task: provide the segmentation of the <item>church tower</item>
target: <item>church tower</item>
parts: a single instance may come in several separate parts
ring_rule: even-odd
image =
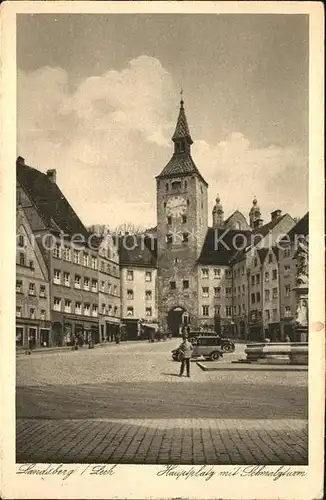
[[[257,199],[255,196],[253,200],[253,205],[250,210],[249,215],[249,224],[252,229],[258,228],[259,227],[263,224],[263,220],[261,218],[261,213],[260,208],[257,203]]]
[[[173,153],[171,159],[162,171],[156,178],[157,186],[157,219],[158,285],[158,303],[159,321],[164,328],[170,328],[173,334],[177,334],[181,323],[186,324],[190,322],[192,327],[196,327],[198,315],[198,281],[197,260],[200,254],[208,228],[207,189],[208,185],[197,168],[191,156],[191,147],[193,143],[190,133],[185,112],[183,99],[181,99],[179,113],[175,130],[172,137],[173,147]]]

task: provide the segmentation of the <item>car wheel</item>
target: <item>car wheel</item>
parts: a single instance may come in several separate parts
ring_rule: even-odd
[[[220,356],[220,354],[216,351],[212,353],[210,357],[211,360],[214,361],[218,360]]]
[[[234,350],[234,346],[233,346],[230,344],[226,344],[222,346],[224,347],[222,348],[224,352],[233,352]]]

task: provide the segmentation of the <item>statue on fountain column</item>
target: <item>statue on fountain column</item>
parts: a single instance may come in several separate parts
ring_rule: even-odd
[[[302,298],[299,298],[298,304],[296,312],[296,323],[301,326],[305,326],[305,328],[308,324],[308,302],[307,298],[306,298],[300,297]]]
[[[308,248],[305,246],[300,246],[297,252],[296,253],[295,257],[297,261],[297,265],[296,284],[299,288],[303,288],[308,287]]]

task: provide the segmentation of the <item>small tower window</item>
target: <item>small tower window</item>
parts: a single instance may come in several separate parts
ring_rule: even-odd
[[[168,225],[171,225],[172,223],[172,218],[173,217],[169,216],[168,215],[167,220]]]
[[[166,190],[167,192],[169,189],[169,185],[167,182],[165,186]]]
[[[184,225],[187,221],[187,219],[186,215],[182,215],[182,222]]]
[[[187,189],[187,180],[185,180],[184,183],[184,189]]]
[[[173,182],[172,183],[172,189],[181,189],[181,181],[175,181]]]

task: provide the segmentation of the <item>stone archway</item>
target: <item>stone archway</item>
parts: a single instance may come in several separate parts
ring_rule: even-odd
[[[190,323],[189,318],[189,313],[184,308],[180,307],[173,307],[168,313],[167,317],[167,321],[169,329],[173,336],[178,336],[179,334],[180,325],[187,325]]]

